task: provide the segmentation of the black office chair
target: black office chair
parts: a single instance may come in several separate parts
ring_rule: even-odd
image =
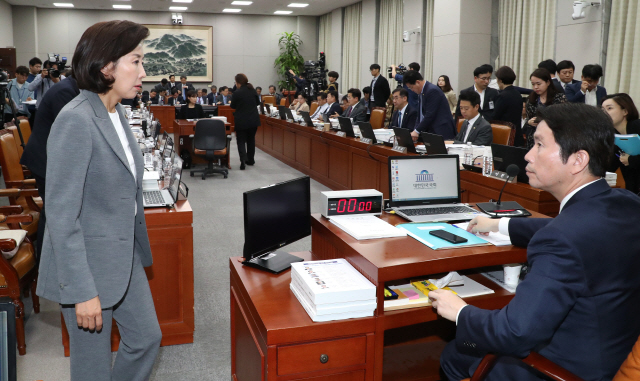
[[[226,179],[228,176],[228,170],[220,165],[220,159],[225,158],[230,147],[231,136],[227,136],[224,122],[220,120],[207,119],[203,119],[196,122],[193,144],[193,153],[197,156],[204,157],[208,162],[208,167],[203,169],[190,171],[190,175],[193,177],[195,173],[202,172],[202,179],[204,180],[208,174],[219,173],[223,174]],[[216,160],[217,164],[213,165]]]

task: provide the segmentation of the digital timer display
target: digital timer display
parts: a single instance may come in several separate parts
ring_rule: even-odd
[[[355,197],[333,198],[328,201],[328,215],[331,216],[361,214],[380,214],[382,210],[381,196],[371,196],[369,197]]]

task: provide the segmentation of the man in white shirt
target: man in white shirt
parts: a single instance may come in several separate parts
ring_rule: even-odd
[[[479,111],[486,121],[493,120],[493,115],[495,106],[494,104],[494,100],[497,96],[499,92],[495,88],[488,87],[493,71],[493,66],[486,64],[477,67],[474,71],[474,85],[461,91],[465,91],[469,90],[474,91],[480,95],[480,104]],[[456,111],[456,116],[461,117],[459,102]]]
[[[196,104],[203,105],[201,104],[205,104],[203,97],[202,90],[200,89],[198,89],[197,92]]]
[[[640,248],[637,244],[637,230],[622,227],[640,224],[640,198],[630,192],[609,187],[603,177],[613,154],[614,132],[612,120],[596,108],[580,104],[565,103],[538,110],[540,122],[534,135],[535,145],[526,155],[527,171],[531,186],[547,191],[560,201],[560,214],[554,218],[522,218],[504,219],[474,218],[467,229],[474,233],[502,232],[510,237],[513,245],[527,248],[528,274],[519,282],[515,295],[508,305],[498,310],[486,310],[470,305],[448,290],[435,290],[428,294],[438,314],[457,324],[455,340],[448,344],[441,357],[442,370],[451,381],[470,377],[486,353],[501,355],[486,380],[543,380],[541,375],[518,360],[534,351],[585,380],[612,379],[640,334],[637,314],[640,310],[640,295],[637,275],[640,270]]]
[[[475,92],[467,90],[460,93],[459,105],[462,116],[465,120],[461,127],[460,131],[453,141],[446,141],[446,143],[465,144],[470,142],[474,145],[491,145],[493,138],[492,129],[490,123],[485,120],[479,113],[480,96]]]
[[[584,103],[593,106],[600,107],[607,94],[606,88],[598,85],[599,81],[603,74],[603,70],[601,66],[597,64],[591,65],[585,65],[582,71],[581,83],[580,82],[565,86],[565,94],[569,102],[580,103]]]
[[[312,116],[311,114],[311,119],[314,120],[322,119],[322,114],[324,114],[328,109],[327,98],[327,94],[325,93],[320,93],[317,97],[318,106],[316,110]]]
[[[581,81],[574,80],[575,66],[572,61],[566,60],[562,60],[557,65],[557,77],[553,80],[558,80],[563,89],[566,89],[566,86],[569,85],[580,82]]]

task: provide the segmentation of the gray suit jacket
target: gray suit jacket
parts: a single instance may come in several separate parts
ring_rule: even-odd
[[[130,130],[121,105],[116,108],[128,139],[135,162],[137,182],[135,181],[119,137],[105,107],[96,93],[82,90],[80,94],[64,107],[52,126],[47,145],[47,168],[46,207],[48,219],[44,237],[37,289],[37,295],[62,304],[76,304],[99,296],[102,308],[109,308],[121,300],[127,289],[131,273],[134,250],[138,253],[144,267],[153,264],[144,213],[142,197],[143,159],[135,138]]]
[[[467,142],[472,142],[473,145],[490,145],[493,139],[492,130],[490,123],[485,120],[481,115],[475,122],[470,133],[468,137]],[[454,143],[464,143],[464,138],[469,124],[467,120],[465,120],[461,127],[460,131],[454,140]]]
[[[352,118],[354,123],[356,124],[360,122],[366,122],[367,110],[365,104],[364,106],[364,101],[360,100],[354,107],[349,115],[349,108],[344,110],[341,116],[346,117]]]
[[[224,104],[224,96],[222,94],[218,94],[216,102],[222,102],[220,103]],[[227,101],[226,105],[228,105],[230,103],[232,95],[230,93],[227,97]]]

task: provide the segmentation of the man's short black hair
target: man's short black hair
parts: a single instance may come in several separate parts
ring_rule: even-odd
[[[154,88],[150,90],[149,93],[149,94],[154,93],[156,93],[157,95],[158,92],[156,88]]]
[[[178,91],[177,87],[173,87],[171,90],[171,95],[173,95],[177,94],[179,90]]]
[[[319,93],[318,96],[319,97],[324,100],[328,99],[327,98],[327,93]]]
[[[254,89],[256,90],[261,90],[263,89],[259,86]]]
[[[187,77],[187,76],[182,75],[181,74],[180,79],[185,79],[186,81]]]
[[[18,74],[23,75],[28,75],[29,73],[29,69],[25,66],[18,66],[15,71],[16,75]]]
[[[555,75],[558,69],[556,63],[552,59],[548,59],[543,61],[538,64],[538,68],[545,68],[550,74]]]
[[[573,69],[575,73],[575,66],[572,61],[566,60],[562,60],[564,61],[560,61],[557,65],[557,72],[559,72],[566,69]]]
[[[515,73],[510,67],[506,66],[501,66],[496,72],[496,78],[500,80],[503,84],[507,85],[511,85],[515,82],[516,78],[516,74]]]
[[[392,94],[399,93],[399,96],[407,98],[408,97],[408,93],[406,89],[402,88],[395,88],[397,89],[393,90]]]
[[[217,86],[215,85],[211,85],[210,87],[212,90],[215,89],[217,90]]]
[[[403,76],[403,82],[406,86],[406,84],[413,85],[418,81],[424,80],[421,74],[417,71],[411,70],[412,71],[407,71]]]
[[[370,66],[370,71],[376,69],[380,70],[380,68],[381,68],[379,64],[375,64],[375,63],[371,65]]]
[[[227,86],[223,86],[221,87],[220,88],[220,92],[222,92],[226,90],[227,89],[229,88]]]
[[[166,85],[168,82],[169,81],[165,78],[164,77],[161,81],[162,86],[163,85]]]
[[[204,95],[206,95],[208,91],[206,88],[202,88],[204,89],[201,89],[201,93]]]
[[[597,64],[589,64],[584,66],[582,71],[582,75],[584,78],[588,78],[592,80],[599,80],[603,75],[603,70],[601,66]]]
[[[471,106],[474,107],[478,105],[480,105],[480,100],[481,102],[480,96],[476,91],[470,90],[465,90],[461,92],[459,97],[459,101],[466,101],[470,102]]]
[[[274,85],[270,85],[269,88],[269,89],[274,88],[272,89],[276,90],[276,87]]]
[[[486,73],[492,74],[493,72],[493,68],[492,66],[487,64],[484,64],[474,69],[474,77],[478,77],[483,74],[488,74]]]
[[[36,66],[34,65],[38,64],[42,65],[42,61],[37,57],[35,57],[29,60],[29,66]]]
[[[420,66],[419,63],[415,62],[413,62],[408,65],[409,68],[415,71],[419,71],[420,70]]]
[[[370,86],[367,86],[363,88],[362,92],[365,94],[371,94],[371,93],[372,90]]]
[[[565,164],[571,155],[581,150],[587,151],[589,158],[588,168],[591,174],[598,177],[604,177],[614,151],[614,136],[615,132],[612,120],[606,112],[601,109],[581,103],[563,103],[537,109],[537,119],[544,122],[549,126],[560,149],[560,156]]]
[[[327,77],[332,77],[337,79],[339,78],[339,74],[335,71],[329,71],[327,75],[329,76]]]
[[[351,94],[353,98],[357,98],[359,100],[361,99],[362,95],[360,90],[356,88],[352,88],[348,90],[348,94]]]
[[[328,92],[329,95],[333,96],[336,101],[339,99],[339,93],[337,91],[333,90]]]
[[[171,77],[174,77],[175,79],[175,75],[171,74],[171,76],[170,74],[168,78],[171,79]]]

